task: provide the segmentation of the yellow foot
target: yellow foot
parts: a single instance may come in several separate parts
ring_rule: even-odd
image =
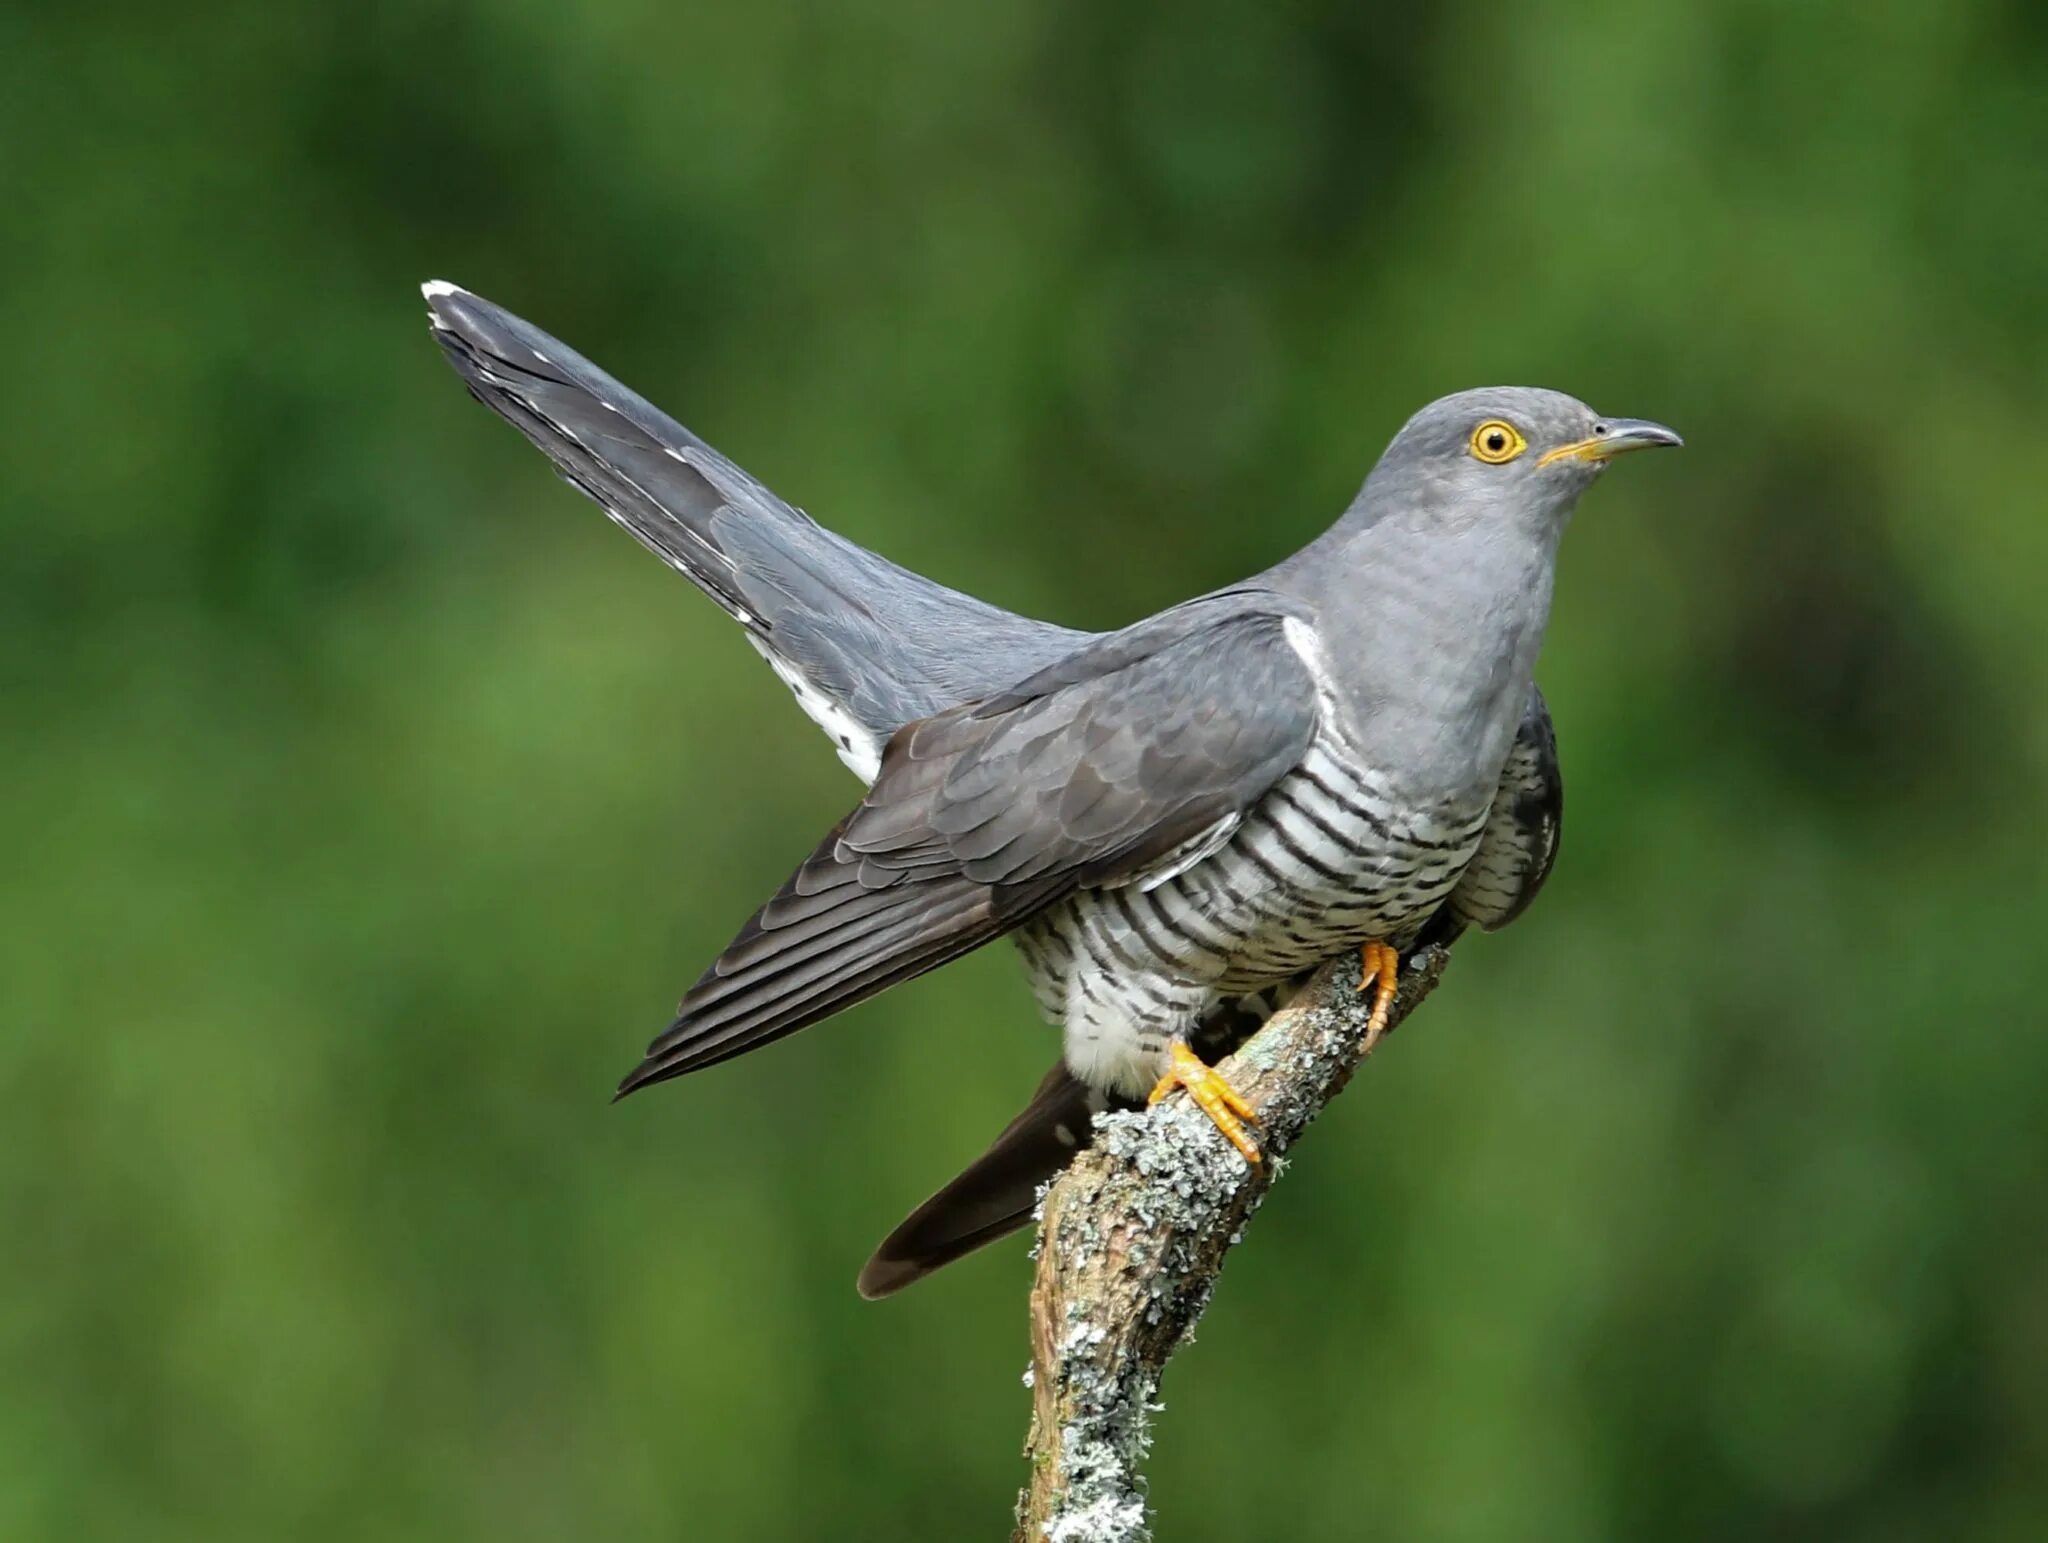
[[[1373,989],[1374,997],[1363,1048],[1368,1054],[1387,1027],[1390,1013],[1395,1000],[1400,959],[1398,951],[1380,940],[1370,940],[1361,949],[1362,972],[1358,988],[1360,992]]]
[[[1176,1042],[1171,1046],[1171,1065],[1151,1093],[1149,1102],[1155,1104],[1178,1088],[1185,1088],[1198,1106],[1250,1164],[1260,1161],[1258,1146],[1241,1122],[1260,1123],[1252,1107],[1227,1081],[1183,1043]]]

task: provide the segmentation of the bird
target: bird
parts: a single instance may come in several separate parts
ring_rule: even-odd
[[[1214,1067],[1322,963],[1355,954],[1371,1002],[1366,1049],[1386,1025],[1404,950],[1518,918],[1551,873],[1561,836],[1563,795],[1554,730],[1533,673],[1549,616],[1560,540],[1582,493],[1623,453],[1682,444],[1676,431],[1648,419],[1603,416],[1569,394],[1527,386],[1466,389],[1430,402],[1399,428],[1336,523],[1264,571],[1111,631],[1091,633],[1024,616],[934,582],[825,528],[659,409],[535,325],[439,279],[422,285],[432,335],[471,393],[539,448],[561,476],[730,615],[866,789],[689,989],[616,1096],[747,1054],[1005,936],[1015,940],[1039,1009],[1062,1033],[1062,1056],[992,1146],[886,1238],[857,1278],[862,1296],[884,1297],[1030,1220],[1039,1190],[1091,1139],[1094,1117],[1185,1092],[1246,1164],[1261,1161],[1254,1111]]]

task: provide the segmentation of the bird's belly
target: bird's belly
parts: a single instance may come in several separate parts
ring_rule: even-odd
[[[1250,812],[1236,837],[1219,854],[1159,890],[1163,909],[1231,936],[1232,946],[1219,950],[1218,990],[1230,994],[1260,990],[1373,938],[1401,939],[1417,930],[1448,896],[1479,846],[1487,811],[1484,800],[1447,798],[1426,806],[1399,798],[1378,778],[1319,748]]]
[[[1379,780],[1319,745],[1250,812],[1227,843],[1189,869],[1148,889],[1139,884],[1082,893],[1036,920],[1018,939],[1045,1015],[1066,1026],[1069,1064],[1085,1081],[1131,1089],[1155,1074],[1166,1044],[1219,999],[1263,991],[1372,938],[1399,939],[1419,928],[1447,897],[1479,845],[1487,814],[1485,799],[1442,799],[1432,808],[1399,798]]]

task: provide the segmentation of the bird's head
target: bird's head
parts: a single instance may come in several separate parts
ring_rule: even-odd
[[[1538,388],[1489,386],[1438,399],[1414,415],[1393,439],[1367,484],[1368,492],[1397,503],[1422,503],[1472,518],[1497,513],[1562,523],[1579,497],[1613,458],[1630,451],[1683,444],[1677,432],[1648,420],[1603,416],[1570,395]]]

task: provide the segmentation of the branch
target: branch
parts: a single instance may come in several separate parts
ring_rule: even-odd
[[[1139,1466],[1149,1446],[1149,1422],[1164,1366],[1205,1310],[1226,1255],[1284,1166],[1283,1155],[1358,1068],[1370,996],[1357,991],[1359,963],[1347,958],[1327,965],[1221,1069],[1258,1112],[1265,1161],[1248,1166],[1185,1097],[1145,1112],[1100,1116],[1096,1140],[1051,1187],[1043,1202],[1031,1306],[1033,1417],[1026,1452],[1032,1466],[1013,1543],[1141,1543],[1150,1536]],[[1448,951],[1429,947],[1405,963],[1390,1026],[1396,1026],[1428,995],[1442,975]]]

